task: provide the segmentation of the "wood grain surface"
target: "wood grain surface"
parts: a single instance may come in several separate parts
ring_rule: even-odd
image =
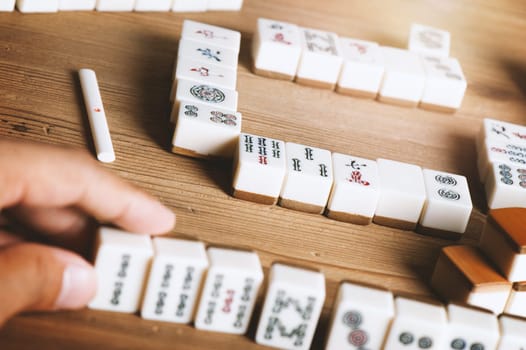
[[[475,136],[486,116],[526,125],[526,3],[521,0],[362,1],[356,0],[246,0],[242,12],[212,12],[190,15],[171,13],[70,13],[23,15],[19,13],[0,13],[0,136],[93,149],[76,71],[84,67],[94,69],[97,73],[117,157],[109,169],[158,197],[179,215],[174,236],[197,238],[207,243],[252,248],[258,252],[266,271],[273,261],[291,262],[321,269],[327,277],[327,299],[312,349],[322,348],[330,312],[338,284],[343,280],[365,282],[389,288],[396,292],[428,297],[433,295],[427,284],[440,247],[452,244],[448,241],[375,225],[361,226],[335,221],[323,216],[242,201],[231,196],[231,165],[227,162],[208,162],[176,155],[170,152],[169,96],[173,63],[183,19],[188,18],[231,28],[243,32],[238,76],[239,105],[244,117],[243,131],[372,159],[382,157],[467,176],[475,208],[463,243],[477,244],[487,211],[485,197],[476,172]],[[451,55],[460,60],[469,84],[462,108],[455,115],[394,106],[254,75],[251,71],[250,44],[257,17],[266,17],[336,32],[340,35],[375,41],[383,45],[406,47],[410,24],[416,22],[450,30],[452,37]],[[138,316],[89,311],[21,315],[11,320],[0,332],[0,349],[210,349],[260,349],[253,339],[261,305],[260,299],[247,337],[198,331],[190,326],[147,321]]]

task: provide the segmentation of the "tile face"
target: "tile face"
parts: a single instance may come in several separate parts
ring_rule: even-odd
[[[448,57],[450,49],[450,33],[444,30],[418,24],[413,24],[411,27],[408,47],[410,51],[424,55],[439,57]]]
[[[243,2],[243,0],[208,0],[208,10],[225,11],[237,11],[241,10]]]
[[[47,1],[39,0],[17,0],[16,6],[20,12],[25,13],[39,13],[58,12],[59,0],[45,0]]]
[[[218,108],[234,114],[237,112],[238,102],[238,93],[234,90],[225,89],[205,84],[181,79],[178,81],[175,93],[175,100],[176,102],[172,110],[171,120],[175,122],[179,111],[179,106],[181,102],[203,104],[214,108]]]
[[[233,51],[238,55],[240,48],[241,35],[240,32],[221,27],[189,20],[185,20],[183,23],[181,38],[200,42],[206,45],[210,45]]]
[[[488,349],[496,349],[500,337],[499,326],[496,316],[489,312],[481,310],[453,304],[447,305],[448,319],[448,330],[445,344],[450,350],[465,349],[481,350]]]
[[[287,142],[286,147],[287,171],[280,195],[280,205],[291,209],[321,214],[324,210],[329,196],[333,181],[332,160],[330,151],[313,147]]]
[[[99,11],[125,11],[123,12],[133,11],[135,3],[135,0],[97,0],[97,4],[96,9]]]
[[[431,288],[443,299],[455,303],[463,303],[485,309],[497,314],[502,313],[509,295],[512,284],[496,271],[491,263],[479,249],[469,246],[460,246],[451,246],[443,248],[436,264],[431,281]]]
[[[263,279],[263,273],[257,253],[219,248],[208,248],[208,254],[210,265],[195,320],[195,327],[200,330],[205,330],[236,334],[244,334],[247,330],[260,285]]]
[[[443,349],[443,343],[446,332],[447,319],[445,310],[443,306],[397,297],[395,301],[396,316],[395,317],[384,347],[385,350],[410,349]]]
[[[252,53],[254,64],[254,72],[259,75],[287,80],[293,80],[296,74],[302,50],[299,27],[293,24],[275,21],[263,18],[259,18],[257,24],[256,31],[252,43]]]
[[[97,0],[60,0],[59,5],[59,11],[90,11],[95,9],[96,1]]]
[[[519,125],[505,122],[494,119],[485,118],[477,139],[477,152],[481,150],[486,139],[490,139],[493,141],[499,141],[522,146],[526,146],[526,127]]]
[[[182,57],[193,61],[197,64],[201,63],[204,64],[222,66],[220,67],[231,69],[237,72],[238,58],[238,53],[232,50],[209,44],[182,38],[179,43],[178,58]]]
[[[203,12],[207,10],[207,8],[208,0],[174,0],[173,4],[172,11],[177,12]]]
[[[505,209],[490,210],[486,224],[483,230],[480,242],[480,247],[501,272],[509,281],[516,282],[526,281],[526,233],[524,230],[526,223],[526,208],[503,208]]]
[[[381,186],[381,192],[373,221],[381,225],[409,230],[413,230],[416,226],[423,208],[426,197],[426,193],[422,170],[419,166],[385,159],[378,159],[377,162],[379,175]]]
[[[205,105],[181,102],[172,143],[173,147],[172,152],[199,158],[213,157],[232,158],[236,148],[241,130],[242,117],[240,113],[233,113],[215,108]]]
[[[460,234],[465,232],[473,207],[467,180],[464,176],[427,169],[423,169],[423,173],[427,196],[426,203],[419,220],[419,229],[424,233],[446,238],[460,238]]]
[[[511,164],[496,162],[490,166],[486,180],[485,189],[489,209],[495,209],[511,207],[526,207],[526,166],[517,167]]]
[[[350,350],[378,349],[382,348],[383,342],[390,325],[391,321],[394,316],[394,307],[393,296],[390,291],[378,289],[350,283],[342,283],[340,287],[333,311],[331,325],[325,350],[352,349]]]
[[[505,308],[504,313],[520,317],[526,317],[526,282],[517,282],[513,284],[511,293]]]
[[[204,244],[199,242],[160,237],[156,237],[153,241],[155,255],[151,269],[144,300],[142,305],[141,316],[146,319],[180,323],[189,323],[192,319],[201,283],[208,266],[208,261]]]
[[[270,270],[268,287],[255,338],[256,342],[263,345],[285,349],[297,349],[306,350],[310,348],[313,336],[318,322],[325,298],[325,279],[322,273],[275,263]]]
[[[422,56],[422,62],[425,73],[426,79],[424,91],[420,103],[420,107],[423,108],[447,112],[453,112],[460,108],[467,86],[467,82],[462,71],[460,64],[457,59],[451,58],[442,58],[427,56]]]
[[[499,317],[499,321],[501,332],[501,337],[499,345],[498,350],[523,350],[526,346],[526,334],[524,330],[526,326],[526,319],[517,318],[510,316],[503,315]]]
[[[371,160],[361,158],[333,152],[334,182],[327,207],[327,216],[333,219],[359,224],[368,224],[371,222],[377,207],[380,194],[380,188],[378,170],[376,162]]]
[[[135,7],[135,11],[168,11],[171,9],[173,0],[136,0]]]
[[[89,303],[88,308],[128,313],[133,313],[138,311],[144,283],[153,254],[153,247],[149,236],[129,233],[111,228],[101,227],[98,232],[95,259],[95,268],[98,280],[98,288],[95,298]]]
[[[183,57],[179,57],[177,61],[177,66],[174,78],[178,80],[190,80],[209,85],[213,85],[218,87],[232,90],[236,90],[237,76],[237,71],[232,69],[226,68],[220,66],[207,64],[206,62],[199,62]]]
[[[302,52],[296,76],[296,82],[316,87],[333,89],[338,79],[343,61],[338,36],[334,33],[305,28],[300,28],[300,34],[302,46]]]
[[[260,136],[242,133],[240,136],[234,159],[234,166],[233,193],[234,197],[259,203],[272,205],[276,203],[280,193],[286,172],[286,165],[285,142]]]
[[[384,78],[379,93],[379,101],[397,104],[405,106],[416,106],[421,99],[425,88],[425,72],[419,55],[409,51],[390,47],[379,47],[384,57],[385,67]]]
[[[16,0],[1,0],[0,3],[0,11],[3,12],[9,12],[14,11],[15,5]]]
[[[518,144],[507,142],[497,141],[491,138],[487,138],[483,143],[482,147],[479,148],[477,158],[477,163],[479,175],[481,182],[485,183],[492,163],[496,162],[513,165],[520,167],[526,167],[526,145]]]
[[[379,47],[378,43],[349,38],[340,38],[340,43],[342,55],[344,59],[342,70],[339,77],[337,91],[341,93],[362,97],[366,97],[375,98],[378,92],[384,75],[384,60]]]

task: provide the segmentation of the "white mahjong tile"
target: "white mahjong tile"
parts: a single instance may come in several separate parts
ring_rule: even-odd
[[[337,91],[341,93],[374,98],[378,93],[384,74],[385,69],[383,56],[377,43],[350,38],[340,38],[340,44],[342,55],[344,59],[342,70],[339,77]]]
[[[383,159],[378,159],[377,162],[379,175],[381,186],[381,191],[373,222],[383,225],[391,226],[405,229],[414,229],[422,211],[426,197],[426,193],[422,169],[418,166],[406,163]]]
[[[263,273],[257,253],[220,248],[208,248],[208,254],[210,266],[207,274],[195,320],[195,327],[199,330],[204,330],[236,334],[244,334],[247,330],[260,286],[263,279]]]
[[[332,350],[347,349],[351,350],[374,349],[380,349],[382,346],[395,312],[394,307],[393,296],[390,291],[362,285],[347,283],[341,283],[333,311],[330,329],[326,345],[325,350]]]
[[[153,249],[150,237],[146,235],[134,234],[102,226],[98,231],[95,258],[95,269],[97,274],[98,286],[96,295],[89,304],[89,308],[111,311],[130,313],[138,311],[144,283],[153,254]]]
[[[339,40],[337,34],[308,28],[300,28],[300,32],[302,47],[302,52],[296,76],[296,81],[303,84],[326,88],[333,88],[337,82],[343,61]]]
[[[256,342],[263,345],[285,349],[291,349],[306,350],[310,348],[312,341],[325,299],[325,279],[323,274],[319,272],[275,263],[270,270],[268,287],[255,338]]]
[[[400,297],[395,298],[395,306],[396,314],[384,347],[385,350],[412,349],[427,349],[434,350],[443,349],[446,332],[447,319],[445,310],[443,306],[432,304]]]
[[[422,56],[422,62],[426,77],[425,88],[419,105],[424,108],[443,110],[452,112],[460,108],[467,86],[467,82],[460,65],[457,59],[447,57],[443,58],[427,56]]]
[[[266,204],[275,204],[280,193],[286,172],[286,153],[285,143],[282,141],[260,136],[242,133],[240,136],[238,145],[234,160],[234,177],[233,182],[234,196],[241,199],[249,200]]]
[[[467,349],[474,350],[495,349],[498,343],[500,335],[498,321],[495,315],[491,312],[466,306],[462,306],[455,304],[450,304],[447,306],[448,318],[448,330],[445,343],[447,349],[456,350]]]
[[[243,4],[243,0],[208,0],[208,10],[215,11],[237,11],[241,10]]]
[[[526,317],[526,282],[517,282],[513,284],[512,289],[505,308],[504,313],[520,317]]]
[[[191,156],[232,158],[238,143],[238,139],[241,131],[242,116],[241,113],[233,113],[201,104],[181,102],[172,143],[174,152]]]
[[[173,0],[134,0],[136,1],[135,6],[135,11],[168,11],[170,10],[172,6]]]
[[[185,20],[183,23],[181,38],[200,42],[205,44],[223,48],[233,51],[238,55],[240,48],[241,36],[240,32],[233,30],[221,27],[203,23],[190,20]]]
[[[216,65],[237,71],[238,59],[238,53],[235,51],[206,43],[190,40],[184,38],[180,40],[178,50],[178,58],[183,57],[193,61],[196,63],[205,63],[211,65]]]
[[[255,71],[258,74],[292,80],[296,74],[302,50],[299,27],[293,24],[271,20],[269,19],[259,18],[257,22],[256,32],[253,39],[252,46],[252,53]]]
[[[444,30],[428,26],[417,24],[412,24],[410,32],[408,48],[410,51],[421,54],[438,57],[448,57],[450,49],[450,33]]]
[[[135,0],[97,0],[97,4],[96,7],[97,11],[118,11],[129,12],[133,11],[135,3]]]
[[[172,11],[177,12],[204,12],[207,10],[208,0],[174,0],[172,8]]]
[[[191,103],[195,103],[207,105],[213,108],[218,108],[234,114],[237,112],[238,104],[238,95],[237,91],[227,89],[192,81],[182,79],[178,81],[174,98],[175,102],[173,106],[171,117],[172,123],[176,120],[179,110],[180,103],[184,102]]]
[[[485,189],[488,206],[491,209],[511,207],[526,207],[526,166],[517,166],[507,163],[495,162],[490,166],[486,180]]]
[[[481,150],[486,139],[490,139],[496,141],[500,141],[526,147],[526,126],[511,123],[489,118],[485,118],[477,138],[477,152]]]
[[[288,142],[286,144],[287,171],[280,195],[280,205],[293,209],[306,211],[321,214],[325,209],[332,185],[333,179],[331,151],[299,144]]]
[[[461,234],[465,232],[473,207],[467,180],[464,176],[427,169],[423,169],[423,173],[427,196],[423,211],[419,220],[419,225],[426,229],[452,232]]]
[[[516,144],[511,142],[502,141],[491,138],[486,138],[481,148],[479,148],[477,158],[477,164],[479,176],[482,183],[485,183],[492,163],[498,162],[501,163],[510,164],[521,167],[526,167],[526,144]]]
[[[380,47],[382,53],[384,58],[385,68],[384,77],[380,88],[379,95],[380,100],[384,102],[392,103],[410,106],[416,106],[421,99],[424,91],[425,83],[425,72],[419,55],[415,53],[405,50],[391,47]]]
[[[20,12],[25,13],[42,13],[57,12],[59,5],[59,0],[17,0],[16,6]]]
[[[146,319],[180,323],[189,323],[192,319],[200,287],[208,265],[208,259],[204,244],[200,242],[160,237],[155,237],[153,241],[155,255],[149,276],[141,312],[141,316]]]
[[[60,0],[59,5],[59,11],[90,11],[95,9],[96,1],[97,0]]]
[[[523,331],[526,329],[526,319],[513,317],[511,316],[503,315],[499,317],[499,321],[501,332],[501,337],[499,345],[498,350],[522,350],[526,349],[526,332]]]
[[[0,0],[0,12],[10,12],[14,11],[16,0]]]
[[[327,206],[328,212],[328,216],[334,219],[361,224],[369,224],[373,217],[377,207],[380,194],[380,187],[377,163],[372,160],[337,153],[333,153],[334,183]]]
[[[177,80],[190,80],[202,83],[232,90],[236,90],[237,76],[237,71],[217,65],[212,65],[201,61],[197,61],[184,57],[179,57],[177,61],[177,66],[174,78]],[[177,84],[175,80],[173,84]]]

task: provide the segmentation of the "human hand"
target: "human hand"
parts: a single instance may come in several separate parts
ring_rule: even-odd
[[[155,234],[163,233],[172,229],[175,223],[175,215],[161,203],[102,168],[85,152],[68,148],[0,139],[0,206],[2,210],[0,220],[0,327],[9,318],[21,311],[67,309],[81,308],[91,300],[96,290],[96,277],[92,266],[80,256],[68,250],[41,244],[27,242],[23,237],[14,233],[11,227],[20,227],[33,233],[38,233],[52,241],[60,241],[70,243],[86,242],[86,235],[93,220],[114,224],[128,231]]]

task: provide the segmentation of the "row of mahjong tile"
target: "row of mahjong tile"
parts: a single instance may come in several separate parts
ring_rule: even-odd
[[[224,10],[239,11],[242,6],[243,0],[0,0],[0,11],[14,11],[15,7],[15,3],[18,10],[24,13],[48,13],[60,11],[89,11],[93,10],[102,11],[163,11],[186,12],[200,12],[210,10]]]
[[[133,234],[109,228],[101,228],[97,235],[95,264],[98,280],[98,291],[88,307],[108,311],[133,313],[141,309],[141,316],[146,319],[179,323],[194,323],[196,329],[234,334],[246,334],[264,277],[258,254],[250,251],[211,247],[207,249],[202,242],[157,237],[152,240],[147,236]],[[517,349],[526,345],[526,336],[522,330],[526,325],[526,320],[501,315],[499,322],[493,314],[481,310],[454,304],[447,305],[447,311],[442,305],[398,296],[394,300],[391,291],[345,282],[340,286],[333,310],[331,324],[325,350],[346,348],[353,349],[465,349],[496,349],[500,339],[499,349]],[[270,269],[266,294],[255,338],[256,343],[284,349],[309,349],[311,345],[325,299],[326,288],[324,275],[317,271],[276,263]],[[146,283],[145,294],[141,293]]]
[[[432,287],[438,295],[448,301],[464,303],[490,310],[497,314],[504,313],[522,317],[526,317],[526,232],[524,228],[526,224],[526,208],[503,208],[491,210],[480,241],[480,247],[460,246],[454,246],[443,248],[435,267],[431,282]]]
[[[227,124],[232,124],[240,130],[241,116],[237,113],[238,101],[238,94],[236,90],[238,57],[240,48],[241,34],[236,31],[195,21],[185,20],[182,26],[181,39],[179,43],[177,57],[174,67],[172,90],[170,94],[170,101],[174,103],[171,118],[172,122],[176,122],[178,110],[181,102],[193,102],[210,106],[218,114],[229,117]],[[196,113],[185,111],[192,115],[196,117]]]
[[[410,230],[418,228],[420,232],[450,238],[458,238],[465,232],[472,209],[472,203],[467,181],[464,176],[422,168],[415,165],[385,159],[371,160],[329,151],[309,146],[241,133],[234,158],[233,197],[270,205],[278,203],[284,207],[306,212],[320,214],[325,212],[329,218],[364,225],[373,221],[377,224]]]
[[[293,24],[260,18],[258,22],[253,41],[253,70],[257,74],[273,78],[292,80],[302,84],[323,88],[336,89],[341,93],[363,97],[376,98],[383,102],[409,106],[419,105],[423,108],[452,112],[460,107],[467,87],[467,83],[458,60],[449,57],[450,36],[448,32],[431,27],[413,24],[411,28],[408,50],[390,47],[381,47],[378,43],[350,38],[339,38],[337,34],[309,28],[301,28]]]
[[[484,184],[489,208],[493,209],[509,207],[526,207],[526,127],[519,125],[486,118],[484,122],[476,142],[478,157],[477,162],[480,181]]]

